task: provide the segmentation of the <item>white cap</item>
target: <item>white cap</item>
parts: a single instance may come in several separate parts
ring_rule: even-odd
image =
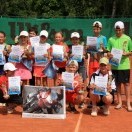
[[[93,27],[97,25],[101,28],[102,28],[102,23],[98,21],[96,21],[93,23]]]
[[[4,71],[8,71],[7,70],[11,71],[15,71],[17,69],[12,63],[8,62],[9,63],[5,63],[4,66]]]
[[[78,67],[78,62],[75,60],[70,60],[67,64],[68,67],[69,65],[73,64]]]
[[[21,31],[19,36],[29,36],[28,32],[26,31]]]
[[[114,28],[116,29],[117,28],[124,29],[124,23],[121,21],[117,21],[115,24]]]
[[[80,38],[80,34],[78,32],[74,32],[71,34],[71,38],[77,37],[75,38]]]
[[[45,30],[43,30],[41,31],[39,36],[46,36],[44,37],[48,38],[48,32]]]

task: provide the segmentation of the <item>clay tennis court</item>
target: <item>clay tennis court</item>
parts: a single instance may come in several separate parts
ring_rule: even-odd
[[[111,114],[109,116],[105,116],[103,115],[101,110],[98,111],[98,116],[96,117],[91,117],[90,113],[91,111],[90,109],[84,108],[81,113],[75,114],[68,112],[66,114],[66,119],[44,119],[22,118],[22,108],[21,106],[17,106],[16,111],[12,114],[6,114],[6,110],[5,107],[1,106],[0,107],[0,131],[3,132],[16,132],[14,131],[21,132],[131,132],[132,130],[132,112],[127,112],[125,99],[124,92],[124,90],[122,94],[123,98],[123,108],[119,110],[114,109],[114,105],[111,106],[110,110]],[[131,71],[131,89],[132,87],[132,69]],[[131,98],[131,103],[132,101],[132,96]]]
[[[85,109],[81,112],[77,114],[72,114],[74,113],[67,112],[66,117],[66,119],[44,119],[22,118],[21,113],[22,113],[22,109],[21,106],[17,106],[16,111],[12,114],[6,114],[6,110],[5,107],[0,106],[0,128],[1,132],[16,132],[14,131],[23,132],[53,132],[100,132],[125,132],[131,132],[132,130],[132,112],[127,112],[125,105],[124,106],[123,108],[119,110],[115,110],[113,105],[110,109],[111,114],[109,116],[105,116],[102,114],[102,110],[99,110],[98,112],[98,116],[96,117],[91,117],[90,115],[90,111],[92,110],[84,108]],[[123,99],[125,99],[124,95],[123,94]]]

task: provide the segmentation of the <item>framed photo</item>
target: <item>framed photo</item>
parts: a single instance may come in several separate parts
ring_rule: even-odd
[[[22,93],[23,97],[23,110],[22,117],[27,118],[42,118],[59,119],[65,119],[66,117],[65,97],[65,88],[64,86],[52,87],[51,88],[38,86],[32,86],[26,85],[24,88]]]

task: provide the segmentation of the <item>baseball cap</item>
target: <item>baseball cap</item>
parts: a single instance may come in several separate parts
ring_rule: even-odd
[[[80,34],[78,32],[74,32],[71,34],[71,38],[77,37],[75,38],[80,38]]]
[[[73,64],[78,67],[78,62],[75,60],[70,60],[67,64],[68,67],[69,65]]]
[[[21,31],[19,36],[29,36],[28,32],[26,31]]]
[[[47,39],[48,35],[48,32],[45,30],[43,30],[41,31],[39,36],[45,36]]]
[[[117,21],[115,24],[114,28],[116,29],[117,28],[124,29],[124,23],[121,21]]]
[[[98,21],[96,21],[93,23],[93,27],[96,26],[100,26],[98,27],[102,28],[102,23]]]
[[[15,71],[17,69],[12,63],[8,62],[9,63],[5,63],[4,66],[4,71],[8,71],[7,70],[11,71]]]
[[[106,57],[102,57],[99,62],[99,64],[103,64],[107,65],[109,62],[109,61]]]

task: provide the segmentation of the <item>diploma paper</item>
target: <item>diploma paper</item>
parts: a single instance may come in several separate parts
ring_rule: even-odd
[[[39,45],[40,39],[40,37],[38,36],[34,36],[36,37],[30,37],[30,41],[32,46],[35,47],[33,46]]]
[[[15,46],[13,44],[12,49],[12,51],[9,55],[8,61],[11,62],[15,62],[19,63],[21,59],[21,55],[22,55],[20,46],[19,45]]]
[[[123,52],[124,51],[119,49],[113,48],[112,48],[111,53],[113,56],[114,57],[109,60],[109,63],[115,66],[118,66],[120,63],[122,56]]]
[[[15,76],[17,77],[8,77],[8,93],[9,95],[20,94],[21,93],[20,82],[20,76]]]
[[[66,90],[74,90],[73,86],[74,78],[74,73],[64,72],[62,72],[62,76],[63,84],[66,88]]]
[[[83,49],[84,49],[82,45],[77,45],[79,46],[72,46],[72,53],[73,55],[72,60],[77,60],[75,61],[81,62],[82,61],[83,53]]]
[[[4,65],[5,63],[5,58],[3,54],[4,48],[5,45],[0,45],[0,65]]]
[[[47,58],[43,56],[45,55],[43,54],[48,54],[47,51],[46,46],[36,46],[34,47],[35,51],[35,63],[38,64],[45,64],[47,62]]]
[[[63,46],[59,45],[53,44],[52,49],[53,47],[53,55],[52,53],[53,57],[53,60],[58,61],[63,61],[64,57],[64,55]]]
[[[108,77],[95,76],[95,85],[98,87],[94,89],[93,94],[102,95],[106,95],[107,91],[107,87]]]
[[[97,37],[93,37],[87,36],[87,43],[86,43],[88,47],[88,52],[97,52]]]

